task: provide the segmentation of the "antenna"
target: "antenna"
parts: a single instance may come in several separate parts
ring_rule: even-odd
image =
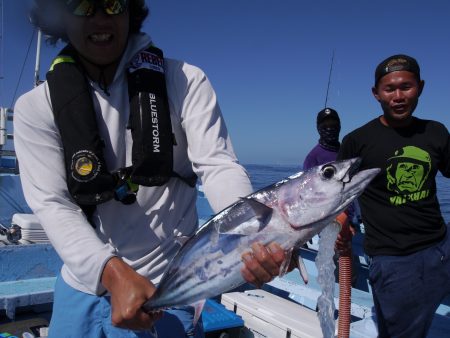
[[[0,5],[0,13],[1,17],[0,30],[0,100],[1,102],[1,97],[3,93],[3,86],[4,72],[3,74],[4,68],[4,5],[3,0],[1,0]]]
[[[327,106],[329,90],[331,81],[332,69],[333,69],[334,57],[335,52],[334,49],[333,49],[331,61],[329,74],[327,88],[325,101],[325,105],[324,108],[328,107]]]
[[[40,29],[38,29],[37,43],[36,58],[35,66],[34,79],[34,85],[35,87],[39,85],[40,83],[39,75],[40,71],[40,57],[41,43],[42,33]]]

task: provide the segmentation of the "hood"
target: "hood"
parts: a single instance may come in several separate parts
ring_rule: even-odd
[[[152,43],[152,39],[148,34],[144,33],[139,33],[130,35],[126,49],[116,72],[114,80],[115,82],[119,75],[127,69],[129,63],[138,52],[144,49]]]

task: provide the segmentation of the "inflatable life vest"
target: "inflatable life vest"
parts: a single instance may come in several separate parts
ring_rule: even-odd
[[[128,70],[128,79],[130,114],[128,126],[131,130],[132,138],[132,166],[122,168],[115,172],[108,172],[103,153],[104,143],[99,134],[90,86],[83,69],[77,62],[77,54],[69,44],[60,53],[53,62],[47,76],[47,80],[56,124],[59,129],[64,150],[66,172],[68,189],[75,200],[90,218],[96,205],[108,201],[114,198],[126,204],[133,203],[139,186],[159,186],[165,184],[173,177],[178,177],[190,186],[195,187],[196,177],[184,178],[173,171],[173,147],[176,143],[172,130],[164,71],[164,60],[162,51],[152,45],[137,54]]]

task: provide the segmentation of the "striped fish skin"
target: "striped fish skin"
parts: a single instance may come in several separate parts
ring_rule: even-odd
[[[250,251],[252,243],[259,242],[264,245],[275,241],[285,250],[300,247],[323,229],[358,196],[362,193],[366,186],[378,173],[380,169],[370,169],[358,172],[359,158],[343,161],[333,162],[312,168],[305,172],[298,173],[286,179],[255,192],[231,205],[213,217],[185,242],[167,268],[153,297],[144,304],[144,309],[150,311],[175,306],[192,304],[227,292],[245,283],[240,271],[243,265],[241,258],[243,253]]]

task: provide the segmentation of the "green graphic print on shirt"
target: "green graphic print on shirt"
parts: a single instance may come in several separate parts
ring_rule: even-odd
[[[430,193],[429,189],[422,190],[422,187],[428,176],[431,170],[431,161],[429,153],[415,146],[407,146],[395,151],[394,156],[388,159],[388,165],[386,171],[388,184],[387,189],[395,193],[390,199],[390,203],[395,206],[404,204],[408,201],[414,202],[428,197]]]

